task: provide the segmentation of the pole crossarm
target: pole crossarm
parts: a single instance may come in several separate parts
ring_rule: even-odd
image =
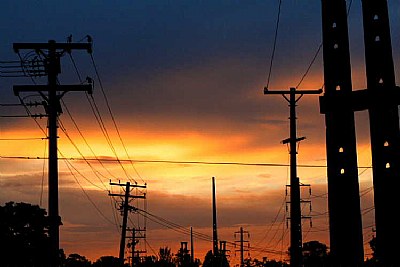
[[[144,199],[147,197],[143,196],[138,196],[130,195],[129,193],[128,197],[130,198],[139,199]],[[121,194],[116,194],[110,193],[109,196],[125,197],[125,195]]]
[[[88,54],[92,52],[92,43],[57,43],[51,40],[47,43],[14,43],[13,46],[14,51],[18,53],[20,51],[18,50],[29,49],[37,50],[48,49],[55,49],[68,51],[73,50],[87,50]]]
[[[147,185],[140,185],[134,184],[130,184],[130,187],[137,188],[147,188]],[[128,184],[124,184],[111,182],[108,184],[113,185],[121,186],[125,186]]]
[[[266,87],[264,87],[264,94],[277,94],[282,95],[291,94],[293,93],[297,95],[317,94],[321,94],[323,91],[322,89],[306,90],[298,90],[295,88],[290,88],[290,90],[275,90],[271,91]]]
[[[17,85],[13,86],[14,95],[18,96],[21,92],[30,92],[47,91],[51,90],[51,86],[49,85]],[[87,94],[92,94],[93,90],[93,88],[91,84],[87,84],[89,85],[57,85],[56,89],[57,91],[68,92],[81,92],[83,91],[89,93]]]

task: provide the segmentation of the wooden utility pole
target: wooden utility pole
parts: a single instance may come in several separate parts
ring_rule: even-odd
[[[33,50],[45,58],[44,61],[47,71],[48,81],[48,85],[26,85],[13,87],[14,94],[18,96],[23,92],[38,92],[44,100],[48,119],[49,156],[48,165],[48,205],[49,229],[50,249],[49,258],[51,266],[59,266],[59,228],[62,223],[59,214],[58,181],[58,152],[57,141],[58,115],[62,113],[60,101],[64,94],[71,91],[75,91],[92,93],[92,85],[58,85],[57,78],[61,71],[61,66],[60,59],[65,53],[69,53],[73,50],[87,50],[90,54],[92,51],[92,43],[56,43],[53,39],[46,43],[13,43],[13,50],[18,53],[21,50]]]
[[[131,188],[145,188],[148,186],[144,185],[136,185],[138,184],[131,185],[129,181],[125,184],[118,183],[114,183],[110,182],[110,185],[123,186],[125,186],[125,194],[117,194],[109,193],[109,196],[113,196],[122,197],[125,199],[122,203],[120,208],[122,212],[123,216],[120,244],[119,251],[119,259],[121,264],[123,264],[125,259],[124,254],[125,256],[125,252],[126,236],[127,226],[128,212],[132,210],[136,210],[136,208],[132,206],[129,205],[129,200],[132,199],[145,199],[145,195],[138,196],[130,194]]]
[[[282,141],[283,144],[289,144],[290,148],[290,221],[291,229],[290,238],[291,242],[290,251],[290,267],[298,267],[302,266],[302,235],[301,218],[302,220],[301,211],[300,186],[299,178],[297,176],[297,143],[305,139],[305,137],[297,137],[296,114],[296,103],[305,95],[317,95],[321,93],[323,89],[315,90],[297,90],[296,88],[292,88],[288,91],[269,91],[268,88],[264,88],[264,94],[277,94],[283,96],[289,104],[290,110],[290,137]],[[298,99],[295,97],[299,95]],[[289,98],[286,96],[289,95]]]

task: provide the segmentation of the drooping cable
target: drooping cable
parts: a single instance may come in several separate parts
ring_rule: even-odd
[[[273,45],[270,62],[267,80],[266,84],[266,88],[270,88],[269,87],[272,71],[275,54],[277,41],[279,28],[281,11],[282,0],[279,0],[277,16],[275,29]]]

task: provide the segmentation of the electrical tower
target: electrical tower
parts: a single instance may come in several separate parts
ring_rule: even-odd
[[[234,251],[240,251],[240,267],[244,267],[244,252],[248,252],[249,250],[249,242],[248,240],[244,240],[244,234],[247,234],[247,238],[251,237],[250,236],[248,231],[244,231],[242,226],[241,228],[240,226],[240,230],[236,232],[235,233],[234,235],[236,239],[236,234],[240,235],[239,236],[239,240],[235,241],[235,246],[236,248],[236,243],[239,243],[239,247],[241,247],[237,250]],[[247,250],[244,246],[245,243],[247,243]]]
[[[292,88],[288,91],[269,91],[268,88],[264,88],[264,94],[275,94],[282,95],[289,104],[290,110],[290,137],[282,141],[283,144],[289,144],[290,150],[290,220],[291,224],[290,243],[290,267],[298,267],[302,266],[302,230],[301,221],[302,217],[301,212],[300,183],[299,179],[297,176],[297,143],[305,139],[305,137],[297,137],[296,114],[296,103],[305,95],[317,95],[321,93],[323,89],[315,90],[297,90],[296,88]],[[286,96],[289,95],[289,98]],[[295,96],[299,95],[299,97]]]
[[[48,153],[49,157],[48,164],[48,207],[50,250],[49,257],[51,266],[59,266],[59,228],[62,223],[59,214],[58,181],[58,152],[57,141],[58,117],[62,112],[60,103],[60,99],[68,92],[85,92],[92,93],[92,85],[58,85],[58,76],[61,72],[61,57],[66,53],[71,53],[72,50],[85,50],[90,54],[92,51],[92,43],[56,43],[53,39],[46,43],[14,43],[13,48],[17,54],[21,50],[34,50],[39,56],[44,58],[43,63],[48,79],[47,85],[31,85],[13,86],[14,94],[18,97],[21,93],[28,92],[37,92],[42,96],[45,107],[46,115],[48,118],[48,132],[49,144]]]
[[[126,184],[116,183],[110,182],[110,185],[120,186],[121,187],[125,187],[125,194],[119,194],[109,193],[109,196],[118,197],[120,197],[124,199],[121,204],[120,206],[120,210],[122,213],[123,218],[121,234],[119,253],[119,258],[121,265],[124,263],[125,259],[124,254],[125,256],[125,251],[126,231],[128,230],[127,225],[128,216],[128,212],[132,211],[136,211],[137,209],[136,207],[129,205],[130,199],[145,199],[146,195],[145,194],[141,195],[131,195],[131,189],[134,188],[147,188],[147,186],[145,185],[136,185],[138,184],[131,185],[130,182],[124,183]]]

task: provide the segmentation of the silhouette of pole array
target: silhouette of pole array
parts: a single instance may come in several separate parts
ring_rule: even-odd
[[[301,211],[300,186],[299,178],[297,176],[297,143],[305,139],[305,137],[297,138],[296,113],[296,103],[305,95],[316,95],[321,93],[323,89],[315,90],[297,90],[296,88],[292,88],[288,91],[269,91],[268,88],[264,88],[264,94],[277,94],[283,96],[289,104],[290,110],[290,137],[282,141],[283,144],[289,144],[290,148],[290,227],[290,267],[298,267],[302,266],[302,235],[301,218],[302,220]],[[289,98],[286,96],[289,95]]]
[[[51,40],[46,43],[13,43],[14,50],[19,53],[20,50],[33,50],[45,58],[44,61],[47,71],[48,81],[48,85],[26,85],[13,87],[14,94],[18,96],[23,92],[39,92],[43,99],[45,104],[45,108],[48,118],[48,132],[49,144],[48,153],[49,157],[48,164],[48,206],[50,251],[49,256],[51,266],[59,266],[59,228],[62,223],[59,214],[58,181],[58,150],[57,143],[58,115],[62,113],[60,101],[64,94],[70,91],[92,92],[92,85],[58,85],[58,76],[61,72],[61,66],[60,59],[66,52],[70,53],[73,50],[86,50],[91,54],[92,48],[92,43],[59,43]]]

